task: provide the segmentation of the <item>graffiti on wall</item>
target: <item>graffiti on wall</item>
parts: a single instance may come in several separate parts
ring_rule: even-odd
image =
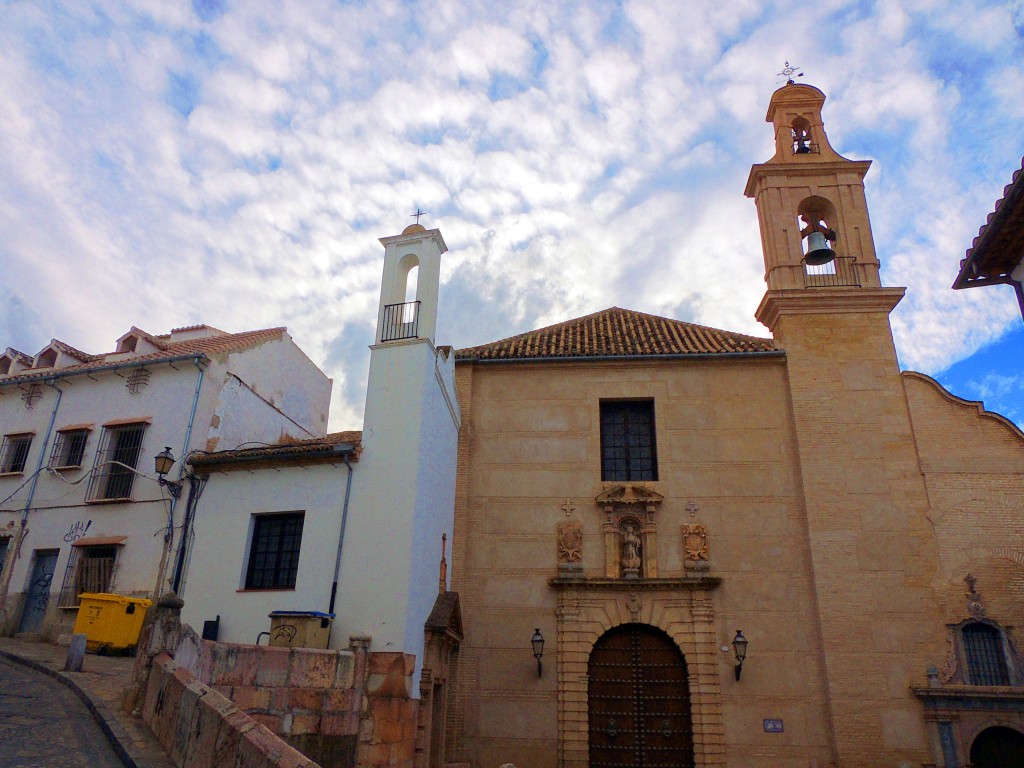
[[[72,543],[85,536],[87,531],[91,525],[91,519],[84,522],[79,520],[74,523],[64,535],[63,540],[67,543]]]

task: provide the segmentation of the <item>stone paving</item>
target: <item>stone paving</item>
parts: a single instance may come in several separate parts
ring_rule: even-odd
[[[70,688],[37,670],[0,658],[0,745],[0,767],[9,768],[121,768],[123,763],[86,706]]]
[[[107,735],[114,753],[121,759],[108,765],[116,766],[122,764],[131,768],[175,768],[173,764],[163,751],[158,742],[141,720],[132,717],[121,710],[121,695],[129,680],[134,659],[129,657],[102,657],[87,653],[81,672],[62,672],[68,649],[62,646],[9,638],[0,638],[0,675],[6,676],[9,669],[16,669],[18,665],[28,666],[53,678],[73,699],[84,700],[96,721]],[[96,762],[81,763],[53,761],[36,762],[24,761],[8,762],[8,751],[0,748],[0,768],[28,768],[36,766],[67,766],[88,765],[92,768],[105,768],[107,763]],[[8,744],[9,731],[0,726],[0,744]],[[46,731],[46,725],[40,721],[39,730]],[[75,742],[67,741],[68,749],[74,748]],[[5,704],[2,712],[10,709]]]

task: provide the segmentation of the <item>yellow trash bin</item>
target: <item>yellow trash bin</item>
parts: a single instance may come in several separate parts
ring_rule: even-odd
[[[87,638],[87,649],[101,654],[111,652],[132,652],[137,642],[148,607],[152,604],[151,600],[104,593],[81,593],[80,598],[80,605],[73,632],[86,634]]]

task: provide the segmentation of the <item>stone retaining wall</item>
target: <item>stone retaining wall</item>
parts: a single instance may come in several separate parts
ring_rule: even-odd
[[[141,715],[179,766],[191,765],[196,750],[220,749],[226,762],[212,764],[234,766],[227,756],[236,740],[249,754],[259,746],[271,762],[239,762],[237,766],[283,765],[316,766],[312,759],[333,767],[414,768],[419,701],[411,697],[415,656],[398,652],[368,653],[369,638],[352,637],[349,650],[319,650],[220,643],[201,639],[189,626],[180,624],[180,599],[166,596],[159,602],[154,623],[144,630],[134,670],[134,685],[125,698],[126,709]],[[300,750],[303,762],[280,762],[289,751]]]

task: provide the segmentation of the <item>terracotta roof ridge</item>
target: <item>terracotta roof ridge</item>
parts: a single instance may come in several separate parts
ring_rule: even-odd
[[[78,359],[82,362],[89,362],[94,360],[101,359],[103,355],[90,354],[76,348],[54,337],[47,346],[53,346],[70,355]]]
[[[508,337],[489,343],[456,350],[456,357],[464,359],[485,355],[489,359],[679,354],[719,353],[774,350],[772,339],[744,334],[644,312],[613,306],[600,311]]]

